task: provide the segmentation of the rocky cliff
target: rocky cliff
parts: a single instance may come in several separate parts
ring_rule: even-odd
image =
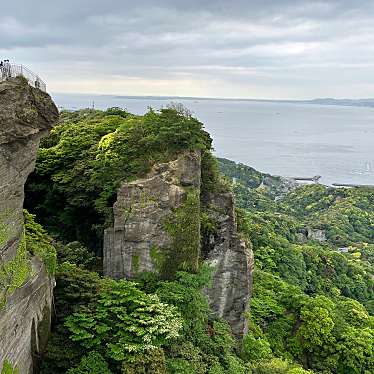
[[[136,278],[137,274],[143,271],[153,271],[165,278],[171,277],[177,269],[196,270],[200,261],[204,260],[214,267],[213,286],[206,291],[211,306],[218,316],[225,318],[231,325],[234,333],[239,337],[246,331],[246,322],[243,314],[250,296],[253,260],[251,251],[238,236],[235,218],[233,197],[231,193],[205,193],[202,197],[201,166],[201,157],[199,152],[187,152],[180,155],[176,160],[157,165],[144,178],[122,184],[117,195],[117,200],[113,207],[114,215],[114,226],[105,230],[104,241],[104,274],[116,278]],[[209,236],[208,240],[202,240],[201,229],[202,208],[209,220],[213,222],[215,229]]]
[[[212,283],[212,287],[206,290],[212,309],[221,317],[228,321],[232,328],[233,333],[237,336],[240,336],[246,332],[247,326],[243,312],[246,308],[249,300],[252,283],[253,261],[253,254],[250,246],[245,241],[240,238],[237,228],[234,206],[234,198],[232,193],[229,192],[225,193],[209,193],[204,196],[202,202],[211,220],[215,226],[215,230],[209,235],[208,239],[203,248],[202,258],[208,263],[215,268]]]
[[[41,261],[36,257],[31,257],[26,248],[23,225],[23,215],[24,185],[29,174],[33,170],[40,138],[46,134],[58,117],[58,111],[48,94],[30,87],[24,79],[17,78],[0,83],[0,370],[5,360],[9,361],[13,366],[17,366],[21,373],[31,373],[33,369],[33,360],[41,351],[46,335],[39,332],[49,330],[53,283],[53,279],[47,274]]]
[[[114,213],[114,227],[106,230],[104,236],[104,273],[115,278],[133,278],[141,271],[156,271],[160,273],[165,273],[177,265],[177,259],[172,252],[173,238],[167,231],[166,224],[176,210],[181,208],[186,200],[187,194],[197,196],[195,213],[197,224],[193,235],[200,236],[199,216],[200,166],[200,155],[196,153],[182,154],[178,159],[167,163],[156,165],[150,173],[142,179],[127,183],[123,183],[118,192],[116,202],[113,207]],[[195,242],[195,247],[186,259],[191,262],[197,267],[200,249],[200,241]]]

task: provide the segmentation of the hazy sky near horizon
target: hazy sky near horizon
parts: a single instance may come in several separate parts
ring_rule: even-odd
[[[51,92],[78,92],[135,95],[159,95],[262,98],[374,97],[374,1],[337,0],[333,1],[263,0],[193,0],[185,1],[69,0],[15,0],[2,3],[0,15],[0,56],[25,64],[44,78]]]

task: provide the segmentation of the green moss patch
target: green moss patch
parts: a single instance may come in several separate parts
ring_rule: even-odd
[[[20,373],[18,368],[13,366],[7,359],[5,359],[1,373],[2,374],[18,374]]]
[[[196,272],[198,268],[200,249],[200,195],[198,189],[187,189],[186,198],[183,204],[172,212],[172,213],[166,220],[164,224],[164,228],[171,238],[172,242],[168,251],[168,258],[163,267],[167,271],[168,275],[172,275],[178,270],[182,270]]]
[[[8,296],[12,294],[16,289],[22,286],[29,277],[31,273],[31,265],[27,255],[25,234],[23,237],[19,245],[16,256],[11,260],[4,264],[0,266],[0,308],[2,308],[5,304]]]
[[[135,274],[137,274],[139,272],[140,256],[137,254],[133,254],[132,257],[132,269]]]
[[[25,229],[20,242],[18,246],[16,255],[12,260],[0,265],[0,308],[4,306],[8,297],[18,288],[20,288],[31,276],[32,270],[29,255],[37,255],[43,262],[49,274],[54,274],[56,267],[56,250],[52,244],[52,240],[41,226],[34,221],[34,216],[24,210],[25,224]],[[8,241],[12,236],[14,232],[14,228],[3,223],[0,227],[4,243]]]
[[[150,254],[153,264],[155,267],[157,273],[161,274],[164,272],[164,268],[165,262],[167,258],[168,250],[164,248],[160,248],[156,245],[152,245],[150,252]]]

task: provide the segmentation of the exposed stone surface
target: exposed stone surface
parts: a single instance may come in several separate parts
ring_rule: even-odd
[[[297,234],[297,240],[301,243],[305,243],[309,240],[312,240],[320,242],[324,242],[327,240],[326,235],[326,231],[322,229],[314,229],[309,227],[301,230]]]
[[[321,229],[314,229],[308,228],[307,231],[307,238],[311,240],[315,240],[321,242],[323,242],[327,240],[326,238],[326,234],[325,230]]]
[[[200,154],[193,152],[180,155],[177,160],[155,166],[150,173],[143,178],[129,183],[123,183],[118,192],[117,200],[114,206],[114,226],[105,230],[104,241],[104,274],[114,278],[135,278],[140,271],[158,271],[158,260],[154,253],[155,248],[162,249],[171,246],[171,239],[165,228],[164,222],[169,215],[183,204],[188,190],[192,188],[200,193],[201,186],[201,163]],[[205,290],[211,305],[218,316],[225,318],[231,325],[235,334],[239,337],[245,332],[246,326],[244,314],[251,290],[253,259],[252,252],[238,236],[235,219],[233,195],[229,193],[214,193],[204,197],[204,203],[207,207],[212,220],[217,221],[217,231],[206,247],[202,249],[202,255],[206,261],[214,267],[213,284],[212,288]],[[200,237],[200,223],[196,227],[196,237]]]
[[[33,171],[40,138],[45,134],[58,117],[58,111],[49,95],[39,90],[32,88],[22,79],[13,79],[0,83],[0,213],[5,223],[12,227],[14,234],[13,238],[19,236],[19,231],[22,227],[22,212],[24,196],[24,185],[29,174]],[[0,248],[0,259],[6,260],[14,256],[18,241]]]
[[[49,334],[51,322],[51,310],[53,294],[53,280],[47,274],[43,264],[36,258],[32,259],[33,276],[25,285],[15,291],[8,299],[6,308],[0,312],[0,358],[6,359],[19,369],[19,372],[27,374],[33,373],[34,366],[37,362],[46,345]],[[0,359],[0,369],[4,361]]]
[[[196,153],[182,154],[177,160],[167,163],[156,165],[146,177],[129,183],[123,183],[118,192],[116,202],[113,207],[114,213],[114,227],[106,230],[104,234],[104,274],[117,279],[122,278],[135,278],[138,272],[147,271],[156,271],[157,266],[154,251],[158,248],[168,248],[171,244],[171,239],[165,230],[164,225],[166,218],[183,203],[186,195],[186,187],[200,188],[200,155]]]
[[[253,254],[251,249],[239,236],[235,219],[235,207],[233,193],[211,193],[204,197],[204,205],[207,206],[210,218],[216,223],[217,227],[216,233],[210,237],[208,248],[205,248],[203,254],[205,261],[215,268],[212,284],[211,288],[205,289],[212,309],[216,312],[218,316],[224,318],[231,325],[233,332],[236,336],[241,336],[247,331],[247,322],[244,316],[244,312],[247,306],[252,291]]]
[[[58,111],[49,95],[37,89],[31,88],[23,78],[16,78],[0,83],[0,224],[7,229],[7,233],[0,242],[0,267],[16,256],[23,229],[23,218],[22,214],[24,195],[24,185],[29,174],[33,170],[40,138],[46,134],[58,117]],[[31,373],[33,365],[32,353],[37,353],[42,344],[42,337],[38,336],[37,332],[41,326],[48,328],[50,316],[53,282],[37,259],[31,259],[33,266],[32,276],[23,287],[18,289],[9,297],[5,308],[0,310],[0,370],[5,359],[18,366],[21,373]]]

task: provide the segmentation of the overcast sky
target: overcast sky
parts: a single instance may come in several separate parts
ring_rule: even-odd
[[[374,97],[374,1],[354,0],[319,1],[255,0],[170,0],[162,1],[130,0],[11,0],[2,2],[0,13],[0,55],[13,61],[25,64],[44,78],[51,92],[78,92],[135,95],[162,95],[261,98]]]

